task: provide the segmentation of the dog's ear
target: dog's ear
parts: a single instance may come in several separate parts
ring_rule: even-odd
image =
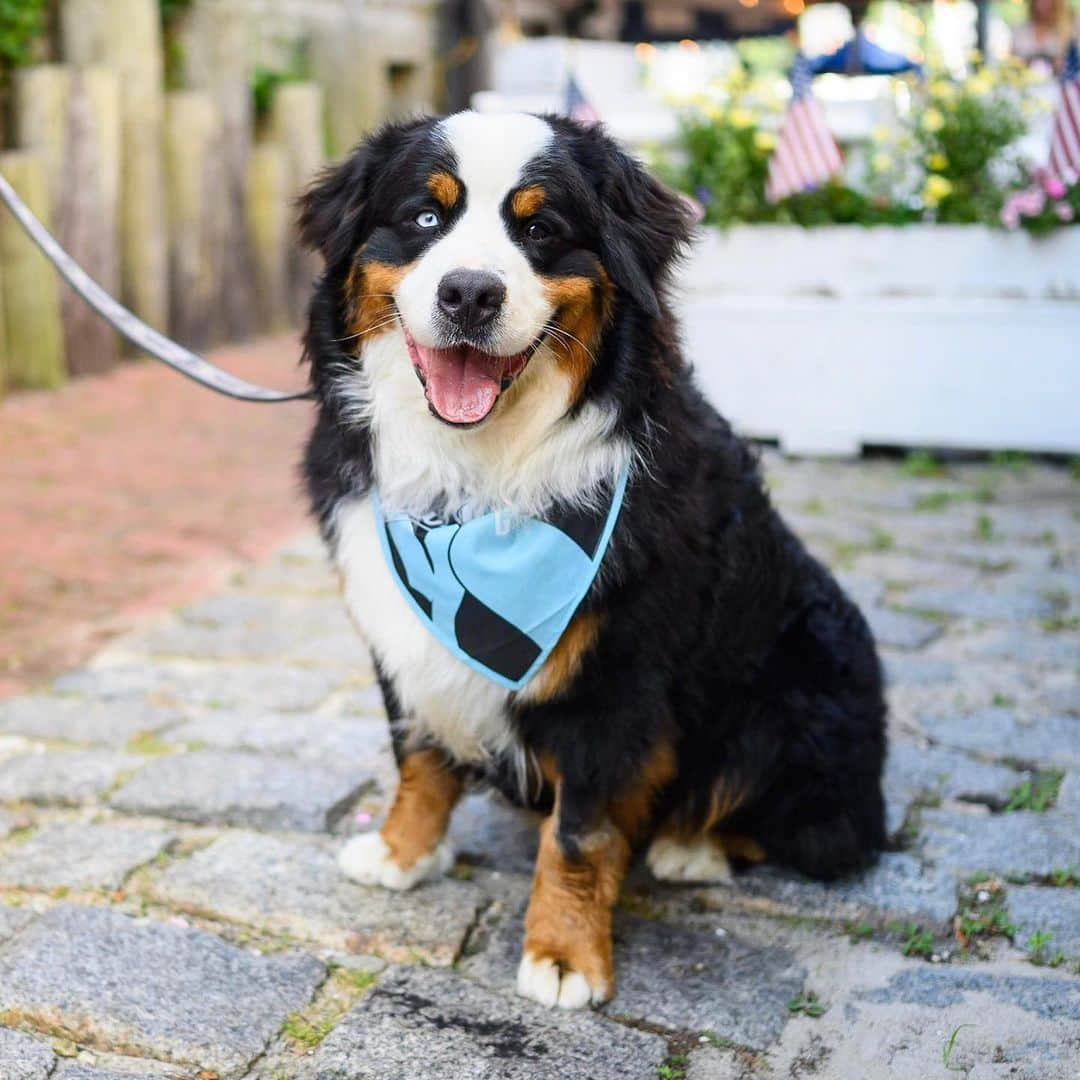
[[[644,167],[606,138],[608,149],[605,173],[599,192],[602,204],[601,257],[616,286],[624,290],[645,313],[654,317],[659,314],[662,293],[673,264],[692,238],[695,219],[691,203],[649,174]]]
[[[298,199],[298,224],[301,238],[305,245],[323,255],[327,268],[333,268],[349,258],[363,238],[365,208],[373,185],[386,163],[411,138],[422,134],[421,129],[430,126],[430,119],[419,117],[406,121],[385,124],[370,135],[340,162],[327,167]]]
[[[301,239],[306,246],[322,255],[328,269],[348,258],[359,239],[361,219],[368,183],[372,154],[369,140],[356,148],[342,161],[325,168],[298,199],[298,224]]]

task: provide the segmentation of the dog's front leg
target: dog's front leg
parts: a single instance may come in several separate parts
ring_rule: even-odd
[[[524,949],[517,976],[517,992],[548,1006],[576,1008],[609,1000],[614,990],[610,916],[629,862],[630,843],[620,828],[583,792],[575,792],[559,782],[553,814],[543,823],[530,901],[526,915]]]
[[[461,770],[453,767],[442,753],[433,749],[423,749],[404,755],[399,764],[399,786],[392,806],[380,831],[353,837],[339,854],[339,865],[347,876],[363,884],[378,884],[393,890],[407,890],[424,880],[445,873],[453,865],[453,851],[444,839],[451,813],[463,790],[464,778]]]

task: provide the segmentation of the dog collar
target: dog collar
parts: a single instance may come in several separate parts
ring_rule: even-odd
[[[419,518],[399,513],[384,514],[376,491],[372,497],[373,514],[387,568],[405,599],[430,633],[463,663],[508,690],[519,690],[528,682],[552,652],[596,577],[622,506],[629,470],[626,466],[599,508],[556,511],[541,519],[496,511],[473,516],[463,513],[446,520],[430,516]]]

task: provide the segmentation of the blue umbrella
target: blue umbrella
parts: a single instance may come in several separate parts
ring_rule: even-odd
[[[813,58],[809,61],[814,75],[825,73],[886,75],[892,75],[910,71],[921,71],[921,65],[907,57],[887,50],[875,44],[859,29],[851,40],[830,54]]]

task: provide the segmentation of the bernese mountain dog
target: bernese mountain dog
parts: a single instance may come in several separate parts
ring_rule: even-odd
[[[311,304],[305,344],[319,415],[304,458],[307,487],[353,617],[371,653],[392,731],[400,787],[381,829],[347,841],[339,865],[354,880],[404,891],[451,868],[447,823],[465,787],[482,782],[543,816],[517,983],[519,993],[550,1006],[583,1007],[614,994],[610,915],[631,860],[641,851],[656,878],[679,882],[728,882],[730,860],[774,860],[823,881],[866,867],[885,844],[880,777],[885,749],[883,679],[872,635],[861,613],[772,508],[754,451],[702,397],[680,350],[678,325],[667,296],[671,269],[693,232],[688,203],[652,177],[604,132],[557,116],[463,114],[386,125],[316,180],[299,204],[302,236],[326,261]]]

